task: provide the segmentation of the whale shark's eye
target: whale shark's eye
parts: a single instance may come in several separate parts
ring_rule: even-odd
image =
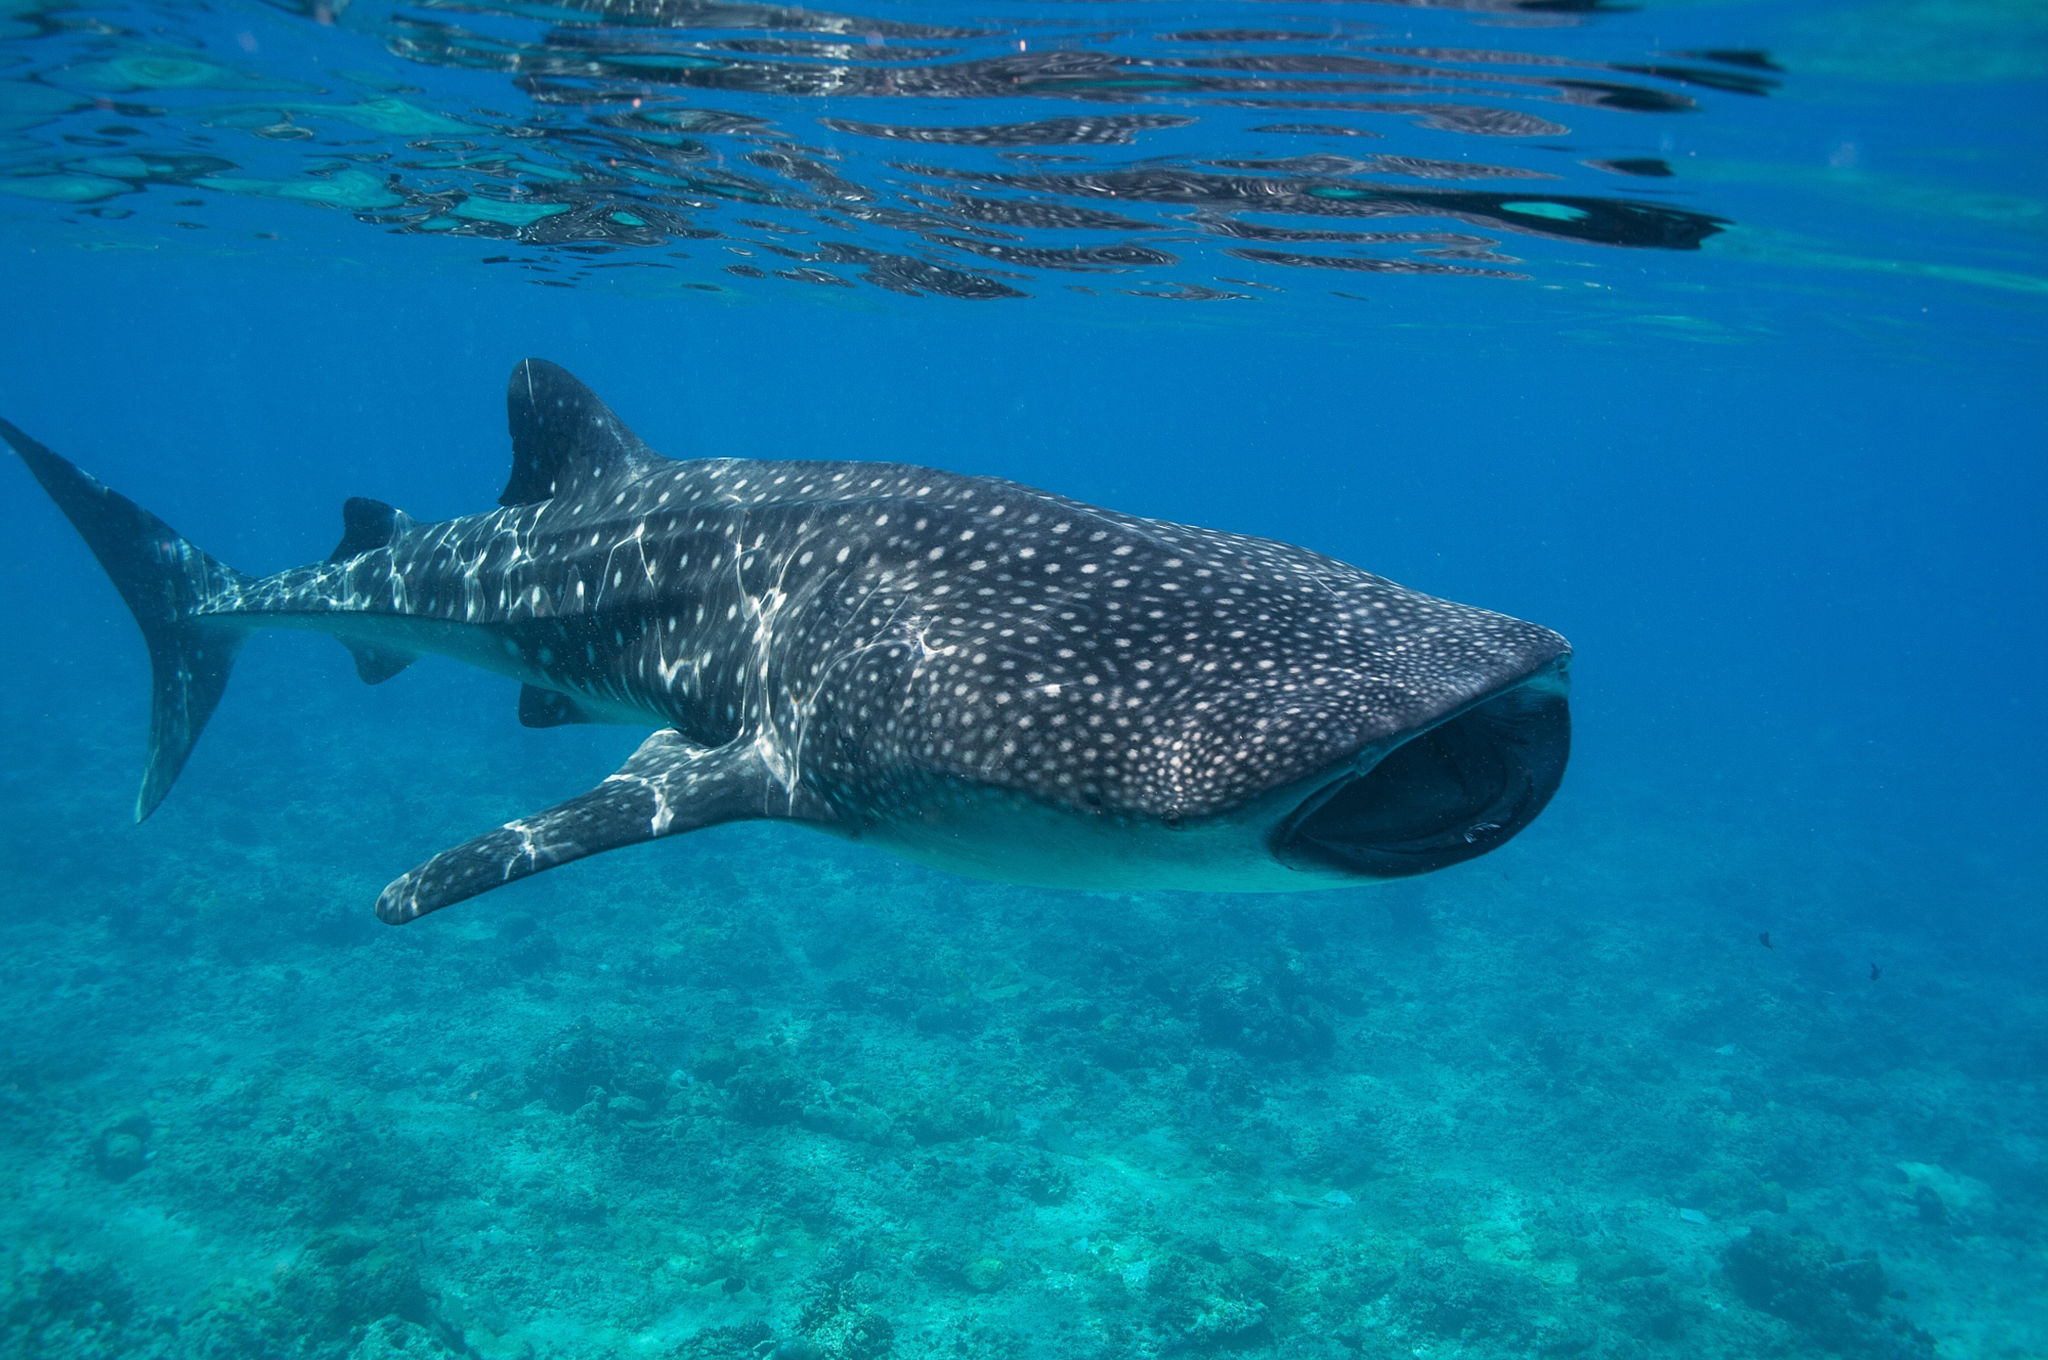
[[[1471,859],[1508,841],[1541,812],[1559,786],[1569,751],[1570,730],[1567,700],[1561,692],[1527,685],[1495,697],[1400,745],[1367,771],[1319,791],[1277,830],[1273,844],[1278,858],[1302,869],[1338,870],[1377,880],[1413,876]]]

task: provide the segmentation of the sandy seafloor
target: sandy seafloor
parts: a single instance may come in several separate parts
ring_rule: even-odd
[[[2047,1015],[2027,944],[1969,928],[1982,912],[2023,919],[2030,886],[1979,868],[1927,889],[1901,883],[1886,845],[1853,845],[1757,788],[1674,795],[1656,779],[1581,774],[1515,846],[1457,871],[1390,887],[1279,898],[1055,894],[962,881],[789,828],[734,827],[576,866],[398,930],[368,914],[381,882],[433,848],[592,783],[637,734],[516,728],[510,686],[432,663],[377,691],[354,687],[338,647],[301,638],[252,648],[198,758],[156,820],[126,825],[140,738],[141,656],[62,657],[8,702],[18,758],[0,776],[10,829],[1,920],[0,1355],[51,1357],[1123,1357],[1218,1354],[1302,1357],[2033,1357],[2048,1354]]]

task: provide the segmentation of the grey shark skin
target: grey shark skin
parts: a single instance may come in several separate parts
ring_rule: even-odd
[[[233,570],[2,420],[0,432],[92,547],[140,623],[155,673],[150,745],[137,819],[164,798],[223,690],[237,649],[252,630],[281,626],[335,634],[370,684],[390,678],[425,651],[448,655],[520,680],[519,719],[531,726],[601,721],[659,728],[618,771],[585,794],[433,856],[384,890],[376,912],[395,924],[581,856],[733,820],[793,821],[975,876],[1048,885],[1265,891],[1338,886],[1427,872],[1494,849],[1534,819],[1559,785],[1568,753],[1567,642],[1547,628],[1421,594],[1300,547],[1114,513],[1007,482],[897,464],[658,457],[570,374],[541,360],[517,366],[508,393],[514,468],[496,511],[425,524],[373,500],[348,501],[342,541],[329,560],[256,578]]]

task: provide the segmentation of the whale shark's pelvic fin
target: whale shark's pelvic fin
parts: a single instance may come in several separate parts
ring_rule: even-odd
[[[159,518],[115,492],[2,419],[0,438],[10,445],[84,539],[131,610],[143,634],[153,672],[151,726],[147,763],[134,814],[139,822],[148,816],[166,796],[223,692],[233,662],[245,636],[243,627],[198,615],[201,608],[249,579],[202,552]]]
[[[522,725],[531,728],[545,728],[565,725],[599,723],[601,719],[592,717],[568,695],[530,685],[522,685],[518,703],[518,717]]]
[[[539,503],[658,460],[657,456],[587,387],[561,367],[541,359],[527,359],[515,367],[507,389],[508,424],[514,451],[513,469],[498,504],[509,507]]]
[[[675,730],[665,729],[648,738],[622,767],[592,791],[440,853],[388,885],[377,902],[376,913],[386,923],[400,924],[518,879],[593,854],[722,823],[765,816],[778,787],[753,742],[743,739],[714,749],[693,745]]]

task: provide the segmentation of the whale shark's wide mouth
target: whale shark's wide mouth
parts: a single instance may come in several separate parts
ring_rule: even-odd
[[[1290,867],[1384,879],[1417,875],[1475,858],[1510,840],[1542,811],[1560,784],[1570,749],[1569,709],[1561,674],[1550,674],[1483,701],[1395,747],[1370,768],[1321,788],[1276,829],[1272,843],[1275,855]]]

